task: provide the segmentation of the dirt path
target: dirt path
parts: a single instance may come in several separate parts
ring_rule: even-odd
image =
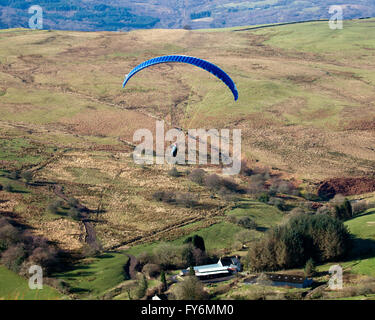
[[[81,220],[85,228],[86,234],[85,238],[85,242],[92,248],[96,250],[101,250],[101,247],[97,239],[95,230],[93,225],[89,217],[90,210],[86,207],[79,203],[75,206],[80,212],[80,214],[82,218]],[[66,201],[68,201],[69,197],[65,195],[62,189],[62,186],[56,184],[53,188],[56,195],[62,199]]]

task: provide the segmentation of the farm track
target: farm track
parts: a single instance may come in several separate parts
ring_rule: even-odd
[[[93,225],[89,217],[90,210],[86,207],[79,203],[78,203],[76,207],[80,212],[81,216],[83,217],[82,222],[85,228],[86,235],[85,238],[85,242],[92,248],[97,251],[101,250],[101,246],[97,240],[96,233]],[[62,199],[66,201],[70,199],[65,195],[62,189],[62,186],[58,185],[55,185],[53,189],[55,194]]]
[[[223,216],[225,212],[230,206],[226,206],[218,210],[214,213],[211,213],[210,217],[206,218],[201,216],[199,217],[190,218],[178,223],[171,226],[167,226],[161,229],[150,232],[145,235],[139,236],[129,240],[123,242],[117,245],[110,247],[109,250],[113,250],[122,249],[130,245],[136,245],[154,241],[160,239],[163,235],[172,233],[180,228],[196,222],[203,221],[208,222],[208,226],[217,223],[217,222],[214,218],[219,216]],[[172,240],[171,238],[167,240]]]

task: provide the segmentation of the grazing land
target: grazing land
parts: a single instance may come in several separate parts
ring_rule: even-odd
[[[69,268],[53,275],[68,284],[72,298],[129,298],[128,294],[117,286],[133,284],[124,270],[130,256],[152,251],[164,241],[178,247],[189,236],[198,235],[204,238],[207,249],[218,255],[235,253],[244,256],[252,242],[262,238],[267,230],[285,222],[290,210],[306,203],[315,209],[327,203],[318,197],[318,188],[321,182],[359,181],[360,186],[352,186],[346,195],[353,201],[375,197],[371,185],[362,186],[364,176],[373,182],[375,162],[375,32],[375,19],[345,21],[344,30],[331,30],[325,21],[250,30],[243,28],[212,30],[138,30],[125,33],[53,31],[34,31],[22,29],[0,30],[0,185],[0,215],[47,240],[61,250]],[[155,119],[165,119],[167,127],[196,128],[241,128],[243,157],[250,169],[269,170],[263,181],[266,187],[278,179],[290,181],[300,192],[294,196],[278,189],[266,202],[247,190],[261,174],[234,176],[233,182],[247,192],[228,194],[194,182],[189,178],[194,166],[177,165],[178,175],[170,175],[171,165],[136,165],[132,158],[134,131],[145,128],[155,131]],[[342,264],[357,281],[363,276],[375,277],[375,261],[371,250],[374,237],[373,208],[345,222],[355,239],[354,255]],[[203,71],[186,65],[167,64],[153,67],[140,73],[130,81],[126,89],[120,88],[125,73],[146,59],[165,54],[191,55],[212,61],[228,72],[236,82],[240,96],[237,103],[222,83]],[[216,298],[260,296],[230,283],[230,291],[213,293]],[[20,297],[34,298],[32,294],[7,284],[1,292],[0,298]],[[241,242],[236,235],[245,229],[236,222],[250,219],[256,226],[247,232],[248,241]],[[91,240],[101,246],[102,254],[79,256]],[[220,167],[202,166],[207,175],[221,173]],[[174,196],[173,201],[162,201],[155,196],[160,192]],[[44,292],[43,298],[53,298],[54,292]],[[151,287],[160,285],[155,279],[149,279]],[[318,267],[327,272],[328,264]],[[9,272],[0,266],[1,274]],[[7,273],[10,280],[16,274]]]

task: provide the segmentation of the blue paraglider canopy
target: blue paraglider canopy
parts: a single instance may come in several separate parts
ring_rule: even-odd
[[[174,62],[185,63],[193,65],[201,68],[213,74],[228,86],[232,93],[236,102],[238,98],[238,91],[234,82],[230,77],[230,76],[217,66],[207,61],[197,58],[188,56],[178,55],[169,55],[155,58],[148,60],[142,63],[136,67],[128,74],[127,74],[123,83],[123,87],[125,87],[127,83],[135,74],[144,69],[153,65],[164,63]]]

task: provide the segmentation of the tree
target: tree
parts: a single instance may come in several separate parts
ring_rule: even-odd
[[[267,203],[269,202],[270,198],[269,194],[265,192],[264,192],[258,197],[258,201],[262,202]]]
[[[203,185],[205,180],[205,174],[206,174],[204,170],[202,169],[194,169],[189,175],[189,179],[194,182],[200,185]]]
[[[193,266],[190,266],[189,271],[189,276],[195,276],[195,271]]]
[[[314,261],[311,257],[306,263],[304,270],[305,277],[311,277],[315,275],[316,273],[316,269]]]
[[[1,259],[1,263],[3,264],[9,269],[15,272],[18,272],[23,261],[25,260],[26,256],[26,252],[24,246],[21,244],[17,244],[19,245],[12,246],[2,253]]]
[[[156,264],[149,263],[145,265],[144,265],[142,269],[142,272],[148,276],[150,278],[155,278],[159,275],[161,271],[160,270],[160,266]]]
[[[138,285],[136,289],[136,297],[139,299],[143,298],[145,295],[148,287],[148,283],[146,278],[145,275],[142,275],[141,279],[138,281]]]
[[[175,285],[173,293],[175,298],[178,300],[203,300],[207,298],[207,295],[202,284],[197,277],[193,276],[188,276],[183,279],[185,280],[180,282]]]
[[[353,216],[353,212],[351,204],[349,200],[347,199],[345,199],[342,203],[335,206],[334,217],[341,220],[345,220],[349,219]]]
[[[205,252],[205,246],[204,239],[198,235],[194,235],[193,237],[188,237],[187,239],[183,242],[187,244],[192,243],[193,247],[199,249],[204,252]]]
[[[204,239],[198,235],[194,235],[192,241],[193,244],[195,248],[202,250],[204,252],[206,250],[205,247]]]
[[[21,240],[21,236],[19,231],[4,218],[3,218],[1,219],[0,220],[0,254],[11,246],[15,244]]]
[[[244,228],[249,229],[253,229],[254,231],[257,227],[257,224],[251,219],[248,217],[241,217],[237,222],[237,224]]]
[[[162,290],[165,291],[166,291],[168,287],[166,277],[164,270],[162,270],[160,276],[160,280],[162,284]]]
[[[182,252],[183,259],[186,261],[186,265],[190,266],[195,264],[195,260],[193,252],[193,248],[194,249],[191,243],[187,243],[189,244],[186,244]]]
[[[256,271],[285,269],[303,266],[310,257],[317,261],[324,262],[343,258],[349,251],[351,243],[351,239],[349,231],[342,221],[326,215],[300,215],[291,219],[285,224],[281,225],[269,230],[263,239],[253,244],[249,250],[247,259],[250,270]]]

